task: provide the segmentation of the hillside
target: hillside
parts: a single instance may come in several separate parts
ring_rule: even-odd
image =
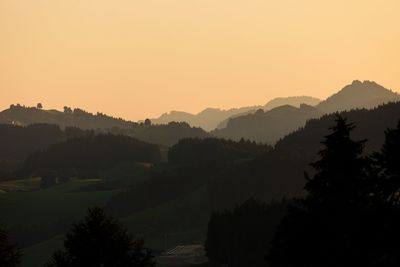
[[[321,142],[325,136],[329,133],[329,129],[334,123],[336,114],[329,114],[317,119],[313,119],[307,122],[304,127],[299,129],[285,137],[277,143],[274,150],[249,163],[238,165],[226,171],[225,175],[221,176],[210,185],[210,196],[215,198],[214,202],[220,205],[232,205],[233,203],[243,201],[252,196],[257,196],[267,201],[274,199],[280,199],[285,196],[288,197],[294,196],[302,193],[305,181],[304,176],[304,171],[310,171],[309,164],[318,159],[318,152],[321,148]],[[400,119],[400,103],[389,103],[370,110],[366,109],[342,112],[341,115],[356,126],[352,138],[359,140],[368,139],[365,149],[365,153],[369,154],[380,149],[384,139],[384,133],[387,128],[395,128]]]
[[[213,132],[216,136],[224,138],[231,138],[236,140],[242,137],[259,142],[265,142],[272,144],[298,128],[304,126],[307,120],[317,118],[325,114],[341,111],[364,108],[368,109],[376,107],[384,103],[399,101],[400,95],[389,90],[381,86],[374,82],[366,81],[354,81],[352,84],[348,85],[333,95],[318,104],[314,107],[304,106],[297,109],[291,108],[284,106],[265,112],[259,111],[258,114],[248,114],[243,116],[231,118],[225,128],[217,130]],[[282,103],[278,101],[276,104]]]
[[[63,234],[67,223],[84,212],[85,207],[96,204],[105,205],[117,214],[121,214],[124,220],[135,233],[139,233],[148,240],[152,248],[162,249],[167,234],[172,235],[168,240],[170,246],[193,241],[202,242],[209,215],[212,210],[232,207],[252,197],[256,197],[265,201],[300,195],[305,182],[304,171],[309,169],[309,164],[318,158],[317,152],[321,146],[320,142],[334,123],[335,115],[327,115],[311,120],[302,128],[287,136],[277,143],[275,150],[268,149],[260,155],[254,143],[243,142],[237,144],[221,141],[220,145],[207,145],[210,141],[217,142],[217,140],[192,140],[194,149],[190,149],[190,142],[182,141],[170,152],[178,156],[175,164],[151,167],[146,174],[135,174],[150,176],[130,188],[124,182],[121,187],[115,187],[116,183],[105,183],[101,181],[90,181],[94,186],[85,186],[80,189],[71,189],[77,183],[86,183],[86,180],[75,180],[45,190],[23,193],[8,193],[0,194],[1,199],[0,203],[16,203],[12,206],[0,205],[1,212],[5,214],[3,222],[8,224],[19,242],[31,246]],[[388,127],[394,127],[400,117],[400,103],[390,103],[371,110],[364,109],[341,113],[351,122],[355,122],[356,126],[353,137],[358,139],[368,138],[367,153],[377,150],[383,142],[384,132]],[[240,148],[237,159],[225,161],[221,164],[208,164],[205,150],[209,150],[214,156],[225,158],[224,150],[230,151]],[[270,111],[278,113],[295,111],[295,107],[284,107],[283,110],[277,109]],[[35,227],[35,223],[38,219],[46,221],[46,227]],[[247,151],[255,151],[253,158],[249,159]],[[17,222],[23,222],[23,228],[17,226]],[[31,221],[21,219],[31,216]],[[45,214],[42,216],[32,216],[33,214]],[[194,165],[192,159],[199,159]],[[61,188],[65,193],[60,194]],[[55,250],[52,246],[49,251]]]
[[[101,113],[93,114],[77,108],[73,110],[71,108],[65,107],[63,112],[56,110],[46,110],[33,107],[27,107],[19,105],[11,105],[10,108],[0,112],[0,123],[26,126],[32,124],[42,123],[49,124],[54,124],[58,125],[62,128],[69,127],[75,127],[83,129],[101,129],[124,128],[134,127],[135,123],[118,118],[111,117]]]
[[[298,107],[302,104],[306,104],[314,106],[320,102],[319,99],[307,96],[296,96],[294,97],[282,97],[273,99],[263,106],[259,105],[246,107],[236,108],[225,110],[214,108],[208,108],[202,111],[197,114],[193,114],[181,111],[171,111],[171,112],[162,114],[159,118],[152,119],[152,122],[156,124],[164,124],[175,121],[176,122],[185,122],[194,127],[200,127],[206,131],[210,131],[226,127],[226,125],[229,119],[253,113],[259,109],[269,110],[276,107],[284,105],[290,105]]]
[[[318,99],[313,97],[307,96],[295,96],[291,97],[281,97],[272,99],[263,106],[258,107],[258,109],[262,109],[265,111],[267,111],[280,106],[290,105],[291,106],[298,107],[302,104],[313,106],[317,105],[321,100]],[[217,129],[219,129],[226,128],[229,120],[235,118],[253,113],[257,110],[255,109],[243,113],[237,114],[226,119],[218,124]]]
[[[121,134],[136,138],[140,140],[166,146],[170,146],[176,143],[183,138],[203,138],[209,136],[206,132],[199,128],[190,127],[187,123],[172,123],[157,125],[153,125],[150,123],[138,123],[124,120],[120,118],[116,118],[100,113],[94,114],[78,109],[72,109],[65,107],[63,112],[55,110],[45,110],[32,107],[27,107],[19,105],[11,105],[10,108],[0,112],[0,124],[5,124],[19,126],[27,126],[35,124],[51,124],[56,125],[63,129],[71,127],[87,130],[93,130],[97,133],[104,133]]]
[[[253,111],[259,107],[255,106],[253,107],[246,107],[234,109],[225,110],[213,108],[208,108],[204,110],[197,114],[193,114],[185,112],[179,111],[170,111],[172,112],[162,114],[159,118],[153,119],[152,118],[152,122],[156,124],[165,124],[171,122],[185,122],[194,127],[200,127],[205,130],[208,131],[215,129],[220,122],[228,118],[237,114],[241,114],[246,112]]]
[[[266,143],[270,144],[274,144],[278,139],[303,126],[308,119],[316,118],[322,115],[320,111],[314,107],[303,104],[299,108],[288,105],[278,107],[265,112],[261,109],[254,113],[242,116],[229,120],[227,127],[213,131],[212,134],[218,137],[238,140],[241,138],[249,139],[253,141]]]
[[[338,111],[342,111],[360,108],[366,108],[368,109],[376,107],[381,104],[400,100],[400,95],[374,82],[370,81],[362,81],[355,80],[351,84],[346,86],[338,92],[320,103],[315,107],[326,113],[330,113]]]

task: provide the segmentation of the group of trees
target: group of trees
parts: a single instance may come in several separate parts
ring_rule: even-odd
[[[102,208],[96,207],[88,210],[87,216],[81,221],[72,225],[71,229],[66,235],[63,249],[56,251],[46,265],[48,267],[154,267],[155,265],[153,253],[150,249],[146,248],[142,239],[134,238],[128,231],[119,221],[112,217],[107,215]],[[18,267],[21,260],[21,252],[9,239],[8,233],[2,228],[0,228],[0,267]]]
[[[272,150],[272,146],[257,143],[242,139],[238,142],[228,140],[213,138],[197,139],[189,138],[187,139],[183,139],[169,149],[168,156],[169,162],[176,163],[215,162],[228,162],[253,159],[258,156]]]
[[[271,265],[281,267],[338,266],[398,266],[400,262],[399,252],[400,226],[400,122],[396,129],[388,129],[385,134],[385,141],[380,152],[367,156],[364,152],[365,140],[355,141],[350,137],[354,126],[338,115],[335,125],[322,143],[323,148],[319,153],[320,159],[311,165],[314,169],[314,176],[306,175],[305,197],[296,199],[290,204],[287,214],[282,220],[278,227],[270,247],[265,244],[268,238],[261,234],[257,239],[252,234],[254,217],[261,213],[268,216],[266,211],[247,208],[248,214],[240,215],[236,208],[232,213],[215,214],[211,217],[207,239],[207,252],[211,261],[232,266],[264,266],[265,262],[254,263],[254,258],[261,259],[267,252],[266,259]],[[247,249],[258,242],[264,244],[264,250]],[[236,244],[241,248],[237,252],[231,248]],[[221,248],[230,248],[225,253],[221,253]],[[234,219],[233,214],[239,214],[239,219]],[[228,229],[237,229],[224,235]],[[239,264],[241,258],[248,260]],[[218,245],[211,245],[218,240]]]
[[[90,136],[94,134],[92,131],[85,131],[78,128],[68,127],[63,130],[58,125],[40,124],[34,124],[25,127],[7,124],[0,124],[0,147],[2,148],[0,151],[0,180],[5,179],[22,178],[23,174],[19,170],[28,156],[39,150],[47,149],[51,145],[65,141],[72,138]]]
[[[321,159],[312,164],[316,172],[313,178],[306,176],[307,180],[305,188],[308,194],[305,198],[297,200],[291,207],[289,213],[283,220],[274,239],[272,249],[267,258],[275,266],[398,266],[400,262],[398,241],[400,237],[400,208],[399,204],[400,182],[400,122],[396,129],[390,129],[386,131],[386,138],[381,151],[368,157],[363,154],[364,145],[366,141],[355,141],[350,138],[350,134],[354,126],[347,123],[345,119],[338,117],[330,135],[326,136],[323,142],[324,149],[319,152]]]
[[[152,251],[145,247],[143,240],[134,238],[121,223],[112,217],[106,215],[102,208],[93,208],[88,210],[87,216],[81,221],[73,225],[71,230],[67,234],[64,243],[64,249],[55,252],[46,266],[49,267],[150,267],[155,266]]]
[[[109,135],[92,135],[84,137],[68,139],[67,141],[53,145],[46,149],[34,153],[28,157],[24,164],[24,171],[29,174],[35,174],[42,177],[58,178],[61,179],[70,177],[89,178],[98,177],[100,171],[114,167],[116,164],[124,162],[148,162],[152,163],[160,161],[161,157],[159,146],[150,144],[125,136],[117,136]]]

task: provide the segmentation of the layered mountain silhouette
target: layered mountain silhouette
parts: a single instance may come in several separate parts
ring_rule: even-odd
[[[209,108],[195,115],[188,113],[176,111],[164,114],[160,118],[142,123],[134,122],[112,117],[101,113],[93,114],[80,109],[65,107],[64,111],[52,110],[45,110],[41,108],[11,105],[9,109],[0,112],[0,123],[24,126],[38,123],[55,124],[62,128],[75,127],[87,130],[94,130],[99,133],[109,133],[128,135],[143,141],[169,146],[174,144],[183,138],[203,138],[212,135],[217,137],[238,140],[242,138],[265,143],[273,144],[286,135],[305,125],[307,120],[320,117],[325,114],[340,111],[364,108],[372,108],[384,103],[399,101],[400,95],[374,82],[368,81],[355,81],[351,84],[346,86],[337,93],[323,101],[309,96],[278,98],[272,100],[263,106],[255,106],[224,110]],[[209,133],[202,129],[209,130],[216,129]]]
[[[197,114],[193,114],[181,111],[173,111],[162,114],[158,119],[152,119],[152,122],[156,124],[165,124],[173,121],[178,122],[185,122],[194,127],[200,127],[207,131],[213,130],[217,128],[224,128],[226,125],[229,118],[245,115],[254,112],[259,109],[269,110],[276,107],[284,105],[290,105],[299,107],[302,104],[315,105],[319,103],[319,99],[307,96],[297,96],[293,97],[282,97],[273,99],[263,106],[259,105],[246,107],[236,108],[225,110],[214,108],[208,108]]]
[[[223,121],[218,124],[217,129],[221,129],[226,127],[230,119],[242,116],[256,112],[257,109],[262,109],[265,111],[267,111],[277,107],[288,105],[296,107],[300,107],[300,105],[304,104],[308,105],[313,106],[317,105],[321,101],[320,99],[308,96],[294,96],[292,97],[283,97],[275,98],[273,99],[263,106],[259,106],[256,110],[252,110],[232,116]]]
[[[64,108],[64,112],[56,110],[46,110],[33,107],[27,107],[19,105],[11,105],[10,108],[0,112],[0,123],[11,124],[23,126],[40,123],[51,124],[58,124],[61,128],[70,127],[76,127],[82,129],[111,129],[116,127],[121,129],[134,127],[135,123],[118,118],[111,117],[101,113],[93,114],[77,108],[73,110],[67,107]]]
[[[316,105],[315,107],[304,105],[299,108],[288,106],[282,106],[266,112],[259,111],[254,114],[249,114],[229,119],[225,128],[215,130],[211,134],[223,138],[230,138],[236,140],[241,138],[273,144],[281,138],[288,134],[305,125],[306,121],[310,119],[317,118],[325,114],[341,111],[365,108],[370,109],[378,106],[384,103],[400,101],[400,95],[373,82],[369,81],[360,82],[356,80],[351,84],[346,86],[337,93]]]
[[[218,203],[225,206],[232,206],[236,203],[240,203],[251,197],[257,197],[266,201],[287,197],[298,196],[303,193],[305,182],[304,171],[313,172],[309,165],[320,157],[318,153],[324,146],[319,142],[330,132],[329,128],[335,124],[336,114],[328,114],[316,119],[311,119],[302,127],[278,141],[273,150],[248,164],[244,164],[226,173],[213,187]],[[389,128],[395,128],[400,120],[400,102],[381,105],[372,109],[360,109],[341,112],[341,116],[347,119],[349,123],[355,123],[355,128],[351,137],[355,140],[367,140],[365,151],[366,155],[380,150],[385,138],[385,131]]]
[[[277,107],[265,112],[261,109],[260,109],[254,113],[231,119],[229,121],[226,128],[216,130],[211,133],[217,137],[238,140],[242,138],[260,142],[272,144],[284,136],[296,129],[303,126],[309,118],[315,118],[320,117],[323,113],[319,110],[311,106],[302,103],[299,108],[288,105]]]
[[[0,124],[10,124],[18,126],[27,126],[35,124],[50,124],[57,125],[63,129],[67,127],[74,127],[86,130],[93,130],[97,133],[108,133],[131,136],[143,141],[166,146],[170,146],[176,143],[183,138],[203,138],[209,136],[203,129],[191,127],[186,123],[179,123],[173,122],[163,125],[152,125],[151,122],[143,123],[138,123],[108,116],[101,113],[93,114],[80,109],[73,109],[65,107],[63,112],[56,110],[46,110],[33,107],[27,107],[19,105],[11,105],[10,108],[0,112]]]
[[[220,122],[230,117],[235,115],[253,111],[260,107],[257,106],[250,107],[245,107],[234,109],[225,110],[213,108],[208,108],[204,110],[197,114],[193,114],[185,112],[179,111],[170,111],[172,112],[162,114],[158,119],[152,119],[152,122],[156,124],[166,124],[173,121],[178,122],[185,122],[194,127],[200,127],[207,131],[215,129]]]

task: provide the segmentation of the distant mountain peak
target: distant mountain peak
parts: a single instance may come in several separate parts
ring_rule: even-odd
[[[350,84],[345,86],[338,92],[329,97],[318,105],[317,104],[317,108],[327,113],[339,111],[349,110],[359,108],[373,108],[385,103],[389,102],[398,101],[400,100],[400,95],[384,87],[373,81],[365,80],[366,81],[355,80]]]

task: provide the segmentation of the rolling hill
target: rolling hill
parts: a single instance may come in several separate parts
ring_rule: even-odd
[[[207,131],[211,131],[217,128],[224,128],[226,125],[229,118],[236,117],[253,113],[258,109],[269,110],[276,107],[284,105],[290,105],[298,107],[302,104],[315,105],[319,103],[319,99],[307,96],[296,96],[294,97],[282,97],[273,99],[264,105],[263,106],[259,105],[246,107],[236,108],[225,110],[213,108],[208,108],[197,114],[193,114],[180,111],[173,111],[162,114],[158,119],[152,119],[152,122],[156,124],[164,124],[175,121],[176,122],[185,122],[194,127],[200,127]]]
[[[316,104],[316,108],[326,113],[330,113],[338,111],[342,111],[361,108],[366,108],[368,109],[373,108],[385,103],[396,101],[400,101],[400,95],[372,81],[362,81],[355,80],[350,84],[346,86],[338,92],[329,97],[317,105]]]
[[[17,126],[27,127],[34,124],[46,124],[57,125],[62,129],[74,127],[85,130],[92,130],[98,133],[108,133],[125,135],[136,138],[142,141],[149,142],[165,146],[170,146],[176,143],[183,138],[203,138],[209,136],[206,132],[199,128],[190,127],[187,123],[171,123],[159,125],[155,125],[150,123],[140,123],[124,120],[120,118],[116,118],[100,113],[94,114],[78,109],[72,109],[65,107],[63,112],[55,110],[49,110],[39,109],[35,107],[27,107],[19,105],[11,105],[10,108],[0,112],[0,124],[12,125]],[[1,127],[0,129],[0,137],[1,135]]]
[[[222,138],[231,138],[235,140],[242,138],[273,144],[281,138],[288,134],[305,125],[306,121],[312,119],[317,118],[325,114],[354,109],[370,109],[389,102],[395,102],[400,100],[400,95],[377,84],[377,83],[369,81],[354,81],[346,86],[335,94],[313,107],[304,105],[299,108],[284,106],[279,107],[266,112],[259,111],[254,114],[249,114],[229,119],[226,127],[212,132],[212,134]]]

